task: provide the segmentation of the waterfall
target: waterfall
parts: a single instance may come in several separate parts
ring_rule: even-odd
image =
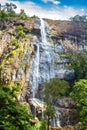
[[[58,110],[57,109],[58,108],[54,108],[56,109],[56,116],[55,124],[56,126],[60,126],[60,120],[59,117],[60,119],[60,114]]]
[[[35,116],[37,115],[36,110],[38,109],[38,105],[39,105],[37,102],[39,102],[39,101],[35,99],[39,98],[37,99],[41,100],[40,106],[39,107],[42,112],[42,118],[44,117],[43,110],[44,112],[44,107],[43,103],[44,97],[43,99],[44,94],[43,94],[45,86],[45,82],[49,81],[52,78],[58,78],[63,79],[72,80],[74,76],[74,71],[72,70],[67,69],[66,63],[67,65],[68,61],[65,59],[61,59],[59,53],[63,52],[64,50],[64,49],[63,45],[60,45],[56,42],[58,42],[58,39],[53,39],[54,44],[50,43],[50,39],[48,31],[50,31],[49,28],[48,24],[44,20],[40,18],[40,21],[39,18],[36,24],[37,25],[35,29],[36,30],[38,30],[37,32],[35,32],[36,36],[36,40],[34,40],[33,44],[32,42],[33,46],[34,44],[35,50],[32,56],[32,60],[30,64],[29,75],[27,77],[29,92],[29,93],[28,93],[32,100],[34,99],[34,102],[33,102],[35,105],[35,101],[37,105],[36,104],[34,111],[35,109]],[[57,118],[56,119],[54,118],[52,123],[56,125],[56,126],[60,126],[60,118],[61,116],[59,112],[59,108],[57,106],[57,109],[55,113]],[[68,117],[67,120],[67,124],[70,124],[70,117]],[[41,32],[41,36],[38,36],[39,33],[37,34],[36,34],[39,31],[40,32]],[[30,92],[30,87],[32,91]],[[32,95],[31,93],[32,92]]]
[[[41,25],[41,34],[42,42],[45,46],[48,42],[47,41],[47,37],[46,33],[45,24],[44,20],[41,18],[40,17]]]
[[[68,115],[66,124],[69,125],[70,125],[70,115]]]
[[[41,23],[41,36],[42,40],[41,47],[43,48],[43,52],[42,55],[44,59],[44,64],[42,64],[43,68],[43,77],[44,75],[43,79],[45,79],[43,81],[45,82],[49,80],[50,78],[54,78],[55,76],[55,72],[54,57],[54,53],[53,48],[54,50],[53,45],[50,45],[52,44],[48,41],[47,36],[46,24],[44,20],[42,19],[40,19]],[[54,126],[60,126],[60,122],[59,117],[60,113],[56,110],[55,114],[56,112],[56,119],[57,120],[53,119],[54,121],[52,122],[56,125]],[[43,117],[43,114],[42,115]]]
[[[42,19],[40,19],[41,25],[41,38],[42,40],[40,44],[40,48],[41,52],[40,57],[40,80],[41,84],[47,81],[51,78],[55,77],[54,74],[54,57],[53,50],[54,48],[53,47],[48,40],[47,35],[47,23]]]
[[[41,33],[41,42],[39,42],[35,43],[36,48],[35,55],[33,55],[33,57],[32,62],[30,66],[31,66],[30,70],[29,83],[30,87],[31,85],[32,91],[32,101],[34,98],[34,100],[39,102],[40,101],[36,100],[37,95],[36,97],[38,91],[37,91],[38,89],[42,91],[40,92],[42,92],[38,98],[42,99],[42,108],[41,106],[42,114],[42,118],[44,117],[43,110],[44,112],[43,97],[43,92],[45,85],[44,87],[44,82],[48,81],[52,78],[56,77],[55,74],[55,65],[54,61],[55,57],[54,52],[54,45],[53,45],[49,42],[48,33],[47,34],[48,28],[46,27],[48,27],[46,22],[42,19],[40,19],[41,27],[40,25]],[[58,118],[56,120],[56,124],[59,125],[60,125],[58,111],[56,114]],[[35,108],[35,117],[36,115],[36,106]]]
[[[36,48],[35,54],[33,56],[32,61],[30,66],[29,79],[29,85],[32,89],[32,98],[36,98],[37,91],[39,86],[43,88],[44,88],[44,82],[48,81],[51,78],[55,77],[54,66],[54,53],[53,49],[54,51],[53,45],[51,45],[47,38],[47,29],[46,29],[47,27],[45,21],[42,19],[40,19],[41,27],[40,25],[41,33],[41,42],[34,43]],[[39,98],[41,98],[40,96]]]
[[[31,66],[30,70],[29,74],[30,72],[29,79],[29,84],[32,88],[32,98],[35,98],[36,96],[36,94],[38,89],[39,75],[39,44],[36,45],[35,43],[36,47],[36,53],[33,58],[30,66]]]

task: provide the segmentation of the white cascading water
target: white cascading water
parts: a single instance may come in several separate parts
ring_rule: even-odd
[[[41,25],[40,30],[41,28],[41,41],[42,42],[38,43],[35,44],[37,48],[36,51],[36,53],[33,58],[31,65],[30,71],[29,75],[30,73],[29,79],[30,79],[29,83],[32,88],[32,101],[34,98],[34,102],[36,100],[37,102],[36,96],[39,85],[40,83],[41,87],[44,83],[45,82],[49,80],[50,79],[55,77],[55,72],[54,68],[55,70],[54,61],[54,53],[53,49],[54,51],[53,45],[50,45],[52,44],[48,41],[47,36],[47,29],[46,29],[47,27],[45,21],[42,19],[40,19]],[[57,111],[57,117],[58,117],[55,123],[55,121],[52,123],[57,124],[57,126],[60,126],[59,115]],[[43,110],[44,112],[43,97],[42,95],[42,107],[43,105],[42,110],[42,118],[44,117]],[[36,115],[36,107],[35,109],[35,117]]]
[[[54,66],[53,68],[54,64],[54,62],[53,58],[54,60],[52,52],[54,51],[49,51],[51,52],[48,51],[50,47],[50,50],[53,49],[51,45],[52,44],[48,42],[47,37],[47,33],[45,27],[45,23],[43,19],[40,19],[41,23],[41,31],[42,43],[44,47],[44,52],[46,53],[44,53],[46,60],[49,64],[49,68],[47,69],[50,69],[46,72],[45,73],[44,77],[48,71],[49,72],[47,78],[48,81],[49,79],[55,77],[54,70]],[[53,122],[55,126],[60,126],[60,122],[59,117],[60,113],[56,110],[56,118],[57,116],[56,121],[54,118],[54,122]],[[43,110],[42,109],[42,111],[43,111]]]
[[[44,45],[48,44],[46,33],[44,20],[41,18],[40,17],[41,25],[41,34],[42,42]]]
[[[40,19],[41,23],[41,34],[42,42],[40,43],[40,47],[42,50],[40,57],[41,68],[42,67],[43,68],[40,73],[40,82],[43,83],[47,81],[51,78],[55,77],[54,74],[54,59],[53,55],[54,57],[53,51],[53,47],[50,43],[47,38],[47,25],[45,24],[47,24],[42,18]]]
[[[41,105],[42,117],[42,118],[44,117],[43,110],[44,112],[44,108],[43,95],[44,97],[43,91],[45,86],[45,82],[49,81],[52,78],[58,78],[63,79],[67,78],[67,80],[72,80],[74,76],[74,71],[72,70],[67,69],[66,64],[67,63],[66,59],[61,60],[59,53],[64,52],[64,48],[63,45],[59,45],[58,43],[58,39],[54,38],[53,40],[54,44],[50,43],[49,40],[49,34],[48,36],[49,27],[46,22],[42,19],[40,17],[40,22],[38,18],[38,21],[36,23],[36,29],[38,29],[38,31],[41,31],[41,37],[39,36],[38,38],[38,33],[36,37],[37,39],[38,40],[34,40],[34,44],[35,48],[34,54],[31,56],[33,57],[31,63],[29,71],[29,74],[26,79],[27,82],[29,87],[29,97],[31,95],[31,96],[31,100],[34,100],[34,104],[38,102],[36,99],[37,98],[41,100],[42,100],[39,106]],[[59,112],[60,108],[57,107],[56,113],[56,117],[59,117],[53,120],[55,121],[52,122],[52,123],[58,126],[60,126],[60,122],[59,118],[61,116]],[[70,117],[67,118],[67,123],[65,124],[70,124]],[[37,108],[35,106],[35,117],[36,115],[36,110]],[[30,91],[30,87],[32,91],[32,96],[31,94]],[[40,27],[39,29],[39,25],[41,25]],[[38,39],[39,37],[41,39]]]
[[[55,126],[60,126],[60,119],[59,121],[60,113],[59,112],[55,107],[56,111],[56,115],[57,119],[55,121]]]
[[[30,71],[31,69],[30,73],[30,77],[29,75],[30,80],[29,82],[30,84],[31,87],[32,85],[32,98],[35,98],[36,96],[36,95],[38,88],[39,72],[39,44],[37,44],[36,48],[37,46],[36,55],[34,55],[31,65]]]

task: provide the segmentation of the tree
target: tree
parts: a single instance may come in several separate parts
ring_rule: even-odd
[[[69,87],[69,85],[67,81],[61,79],[55,78],[51,79],[49,79],[51,80],[45,83],[46,87],[44,92],[45,94],[46,103],[47,102],[52,102],[50,103],[55,104],[58,98],[60,98],[60,97],[65,95],[66,92]]]
[[[28,112],[27,108],[24,105],[18,104],[17,100],[16,100],[17,86],[13,88],[7,85],[2,85],[4,84],[0,85],[0,129],[3,130],[29,130],[29,129],[31,126],[29,120],[31,116],[30,115]]]
[[[82,79],[77,82],[75,84],[73,88],[73,90],[70,95],[71,95],[74,100],[75,100],[77,104],[76,103],[77,107],[77,110],[79,114],[79,119],[82,124],[83,124],[84,128],[84,130],[87,130],[87,80],[86,79]]]
[[[6,20],[4,19],[8,18],[8,16],[7,12],[6,12],[3,10],[1,10],[0,13],[0,20]]]
[[[14,11],[17,7],[15,4],[11,3],[10,4],[8,3],[5,4],[5,8],[6,12],[10,15],[8,16],[14,16],[15,15],[15,11]]]
[[[54,79],[49,79],[51,80],[45,83],[46,86],[44,91],[45,99],[45,100],[47,107],[45,112],[48,117],[48,125],[49,123],[50,118],[56,118],[55,110],[55,106],[56,102],[58,99],[59,98],[63,96],[65,96],[66,93],[69,87],[69,85],[67,81],[56,78],[52,78]]]
[[[83,79],[87,78],[87,53],[85,52],[83,52],[79,51],[81,52],[72,53],[68,53],[66,54],[66,58],[68,58],[70,62],[69,66],[67,67],[71,67],[69,68],[74,69],[75,73],[75,78],[76,80]]]
[[[19,17],[22,19],[26,19],[27,17],[27,16],[24,10],[22,8],[19,15]]]
[[[70,18],[71,21],[76,22],[86,22],[87,20],[87,16],[85,15],[79,16],[81,15],[77,15],[75,16]]]
[[[14,4],[12,3],[6,3],[5,5],[1,5],[0,3],[0,20],[4,20],[10,17],[14,17],[18,15],[15,13],[15,9],[18,7]]]

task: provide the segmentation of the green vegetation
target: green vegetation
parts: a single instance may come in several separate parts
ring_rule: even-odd
[[[49,119],[52,118],[50,119],[55,118],[56,118],[55,107],[54,107],[56,103],[57,100],[61,97],[65,96],[67,92],[68,88],[69,90],[69,85],[67,81],[56,78],[52,78],[54,79],[50,79],[50,81],[45,84],[46,86],[45,91],[44,89],[45,99],[46,105],[47,105],[45,113],[47,117],[48,115],[48,126],[49,124]]]
[[[58,98],[61,98],[59,97],[64,96],[67,91],[67,90],[69,87],[69,85],[67,81],[56,78],[52,78],[54,79],[50,79],[50,81],[45,84],[46,86],[44,93],[45,93],[46,102],[49,103],[50,101],[51,104],[55,104]]]
[[[15,4],[11,3],[6,3],[5,5],[1,5],[0,3],[0,20],[2,20],[6,19],[10,17],[16,17],[17,15],[15,12],[16,7],[17,8]]]
[[[19,47],[19,45],[16,39],[14,38],[12,38],[9,44],[11,44],[13,47],[13,49],[9,51],[10,52],[6,54],[3,58],[0,65],[0,69],[3,69],[6,62],[7,60],[8,62],[10,58],[11,61],[11,57],[13,57],[17,54],[17,50]]]
[[[50,79],[50,81],[46,83],[45,82],[46,87],[44,91],[46,106],[46,110],[44,114],[46,118],[38,123],[32,126],[31,125],[31,121],[32,117],[28,111],[28,110],[25,105],[21,104],[17,101],[17,94],[20,90],[20,88],[18,85],[14,84],[14,86],[9,85],[5,85],[6,76],[10,77],[8,73],[8,71],[5,76],[5,77],[0,75],[4,84],[0,83],[0,129],[3,130],[46,130],[50,128],[46,126],[49,125],[49,120],[55,118],[56,118],[55,107],[56,101],[61,97],[67,96],[69,85],[66,81],[56,78]],[[68,66],[70,69],[74,69],[75,73],[75,80],[79,82],[76,82],[71,93],[72,98],[76,101],[77,110],[79,114],[79,122],[84,128],[84,130],[87,130],[87,82],[87,53],[79,51],[80,52],[76,52],[64,54],[64,58],[65,58],[69,59],[69,63]],[[26,45],[22,44],[22,40],[26,40],[26,35],[25,33],[23,24],[19,25],[15,23],[16,29],[16,38],[12,36],[12,37],[9,43],[7,43],[9,47],[5,54],[0,61],[0,71],[3,71],[5,68],[5,64],[8,68],[6,69],[9,69],[13,59],[17,56],[18,62],[19,65],[20,63],[20,59],[24,59],[23,58],[24,53],[28,47]],[[20,19],[29,19],[36,18],[35,14],[32,18],[28,18],[24,10],[21,9],[20,13],[16,15],[15,9],[17,8],[15,4],[10,3],[6,3],[3,7],[0,3],[0,20],[9,20],[9,18],[13,18],[14,17]],[[86,16],[80,16],[78,15],[70,19],[74,22],[87,22],[87,20]],[[30,32],[32,28],[32,24],[29,24],[29,32]],[[29,66],[29,62],[26,66],[25,71],[26,71],[26,73]],[[32,48],[31,46],[29,51],[33,52],[33,46]],[[61,38],[58,42],[60,44],[62,44]],[[50,42],[53,43],[53,39],[50,39]],[[8,81],[10,84],[12,83]],[[23,64],[22,61],[21,64]]]
[[[60,53],[61,58],[65,58],[69,59],[68,67],[71,69],[74,69],[75,73],[75,84],[72,88],[72,90],[71,94],[70,94],[75,101],[76,103],[76,107],[79,117],[78,116],[79,122],[77,125],[79,130],[81,127],[81,130],[87,130],[87,115],[86,117],[87,113],[87,52],[84,52],[80,51],[78,52],[69,52],[61,54]]]
[[[81,123],[79,124],[82,124],[84,126],[84,130],[87,130],[87,80],[86,79],[82,79],[77,82],[75,84],[73,88],[73,90],[71,94],[71,95],[76,102],[77,104],[76,103],[77,107],[77,110],[79,114],[79,119]]]
[[[69,67],[75,70],[75,80],[84,79],[86,79],[87,77],[87,53],[85,52],[80,52],[82,51],[75,53],[67,53],[65,57],[69,59],[70,61]]]
[[[19,17],[22,19],[27,19],[28,18],[24,10],[22,8],[19,15]]]
[[[79,16],[81,15],[77,15],[75,16],[70,18],[71,21],[76,22],[87,22],[87,16],[85,15]]]
[[[23,26],[22,25],[18,25],[16,29],[17,31],[17,37],[20,38],[24,38],[25,37],[25,33],[23,29]]]
[[[19,88],[16,84],[14,87],[7,85],[0,84],[0,129],[3,130],[22,130],[20,129],[25,130],[29,130],[29,129],[31,125],[30,126],[30,121],[29,121],[31,117],[29,113],[28,112],[27,108],[23,105],[22,104],[18,104],[16,94],[18,91]]]
[[[14,37],[12,39],[11,37],[10,45],[11,43],[13,47],[14,46],[16,50],[19,46],[17,39]]]
[[[19,14],[18,15],[15,11],[17,7],[15,4],[11,3],[6,3],[5,5],[1,5],[0,3],[0,20],[5,20],[13,17],[17,17],[21,19],[27,19],[28,17],[24,11],[25,10],[21,9]]]

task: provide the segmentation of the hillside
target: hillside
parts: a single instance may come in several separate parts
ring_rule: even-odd
[[[72,68],[67,67],[71,65],[69,60],[65,57],[61,59],[61,54],[65,56],[69,51],[70,55],[73,51],[73,54],[77,52],[83,51],[87,51],[87,37],[86,39],[87,31],[87,22],[83,22],[61,21],[57,21],[46,19],[40,19],[36,17],[33,17],[25,19],[14,17],[15,18],[6,19],[0,21],[0,80],[2,84],[9,85],[9,86],[14,88],[14,86],[19,85],[20,87],[20,91],[16,93],[16,99],[19,104],[27,104],[27,106],[30,112],[30,108],[34,107],[33,112],[33,116],[38,116],[40,119],[43,113],[43,109],[45,110],[43,103],[43,92],[46,87],[44,83],[48,82],[48,85],[51,78],[56,79],[65,80],[69,83],[71,88],[67,92],[66,96],[62,94],[59,94],[61,93],[62,87],[57,91],[61,92],[58,94],[63,95],[62,98],[58,99],[56,103],[57,111],[57,116],[59,116],[57,120],[59,124],[57,124],[63,126],[68,125],[74,125],[79,122],[78,121],[78,115],[76,109],[75,102],[69,97],[69,91],[71,91],[72,85],[72,83],[76,80],[75,77],[75,70]],[[80,68],[80,64],[79,66],[80,69],[86,68],[87,68],[86,66],[81,68]],[[42,100],[42,101],[40,101],[34,98],[37,98],[41,100]],[[83,61],[84,65],[85,65],[84,59]],[[80,73],[79,70],[76,72]],[[69,127],[72,128],[73,130],[73,126]],[[54,88],[54,93],[56,92]],[[54,97],[57,95],[55,93]],[[83,70],[86,72],[86,69]],[[83,74],[81,73],[80,77]],[[52,87],[55,84],[53,83]],[[83,58],[82,56],[80,59]],[[65,83],[63,86],[64,87]]]
[[[52,20],[46,19],[46,20],[50,26],[51,30],[49,33],[52,39],[56,39],[58,43],[59,39],[60,41],[60,45],[62,41],[63,43],[66,47],[67,49],[71,48],[72,49],[78,49],[80,48],[85,50],[86,48],[87,50],[87,37],[86,39],[87,31],[87,22],[80,22],[68,21],[64,21]]]

